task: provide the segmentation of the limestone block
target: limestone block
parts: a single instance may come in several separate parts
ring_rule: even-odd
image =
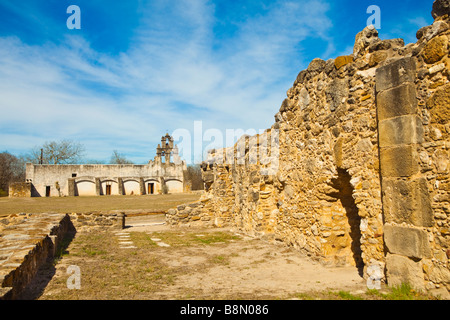
[[[388,55],[386,52],[380,51],[376,51],[370,55],[369,62],[369,67],[373,67],[377,65],[381,62],[387,59]]]
[[[440,88],[428,99],[427,104],[427,108],[430,109],[431,119],[431,123],[448,124],[450,121],[450,84],[446,84],[446,85]]]
[[[327,63],[323,60],[319,58],[317,58],[312,60],[307,69],[310,72],[321,72],[324,68],[326,64]]]
[[[433,213],[426,180],[422,177],[417,179],[409,180],[383,179],[382,188],[384,207],[384,211],[386,222],[391,223],[389,222],[401,223],[405,222],[416,226],[431,227],[433,224]]]
[[[407,146],[402,146],[386,148],[380,148],[381,173],[383,177],[407,177],[411,176],[419,171],[418,158],[416,147],[412,145],[405,145]]]
[[[347,56],[340,56],[335,59],[334,64],[336,68],[338,70],[344,66],[352,62],[353,62],[353,56],[351,55]]]
[[[167,211],[167,215],[173,215],[177,214],[177,210],[172,208]]]
[[[444,266],[434,265],[429,268],[430,269],[428,274],[430,281],[434,282],[435,283],[450,283],[450,270],[446,267]]]
[[[376,70],[376,86],[377,92],[379,92],[396,87],[406,82],[414,82],[415,78],[415,63],[414,59],[410,57],[402,58],[393,61],[393,62],[381,67]]]
[[[310,103],[310,96],[307,89],[306,88],[302,88],[299,95],[299,106],[301,110],[305,109]]]
[[[343,79],[334,79],[328,86],[326,92],[327,101],[329,104],[330,111],[334,111],[343,103],[343,99],[347,97],[348,95],[348,88],[347,81]]]
[[[342,167],[343,157],[343,142],[344,142],[342,137],[341,137],[339,138],[338,138],[333,148],[334,154],[335,163],[337,167]]]
[[[422,270],[422,262],[420,261],[416,262],[406,257],[394,254],[388,253],[386,257],[386,271],[387,281],[389,286],[399,286],[403,283],[407,283],[411,285],[414,289],[422,291],[425,289],[424,282],[424,278]]]
[[[422,52],[422,56],[423,56],[425,62],[429,64],[432,64],[442,59],[448,52],[448,38],[446,35],[442,35],[437,37],[430,40],[424,48]]]
[[[393,117],[407,115],[416,113],[417,102],[416,95],[416,91],[415,87],[413,83],[406,83],[397,87],[378,93],[377,98],[377,112],[379,121]]]
[[[426,231],[416,228],[386,224],[384,227],[384,241],[389,253],[401,255],[416,259],[431,258],[431,250]]]
[[[380,121],[378,129],[379,131],[379,144],[381,148],[388,147],[405,144],[419,144],[423,142],[423,128],[421,120],[418,116],[412,115],[406,115],[408,116],[403,116],[384,120]]]

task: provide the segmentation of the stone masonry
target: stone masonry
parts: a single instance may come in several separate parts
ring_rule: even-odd
[[[450,299],[450,280],[450,62],[449,53],[450,25],[448,1],[436,1],[433,10],[434,23],[417,31],[417,42],[405,45],[402,39],[380,40],[376,29],[369,26],[356,36],[353,54],[326,61],[315,59],[298,76],[275,117],[275,123],[264,134],[251,137],[244,136],[234,147],[212,151],[203,165],[203,176],[207,192],[194,209],[174,208],[167,219],[173,225],[202,223],[234,227],[249,234],[285,243],[326,264],[333,265],[355,265],[365,277],[373,280],[373,270],[380,270],[381,280],[392,286],[406,281],[418,290],[426,290]],[[276,156],[267,146],[268,139],[279,144]],[[276,171],[267,171],[267,164],[276,158],[278,162]]]
[[[11,215],[0,218],[0,300],[7,300],[20,299],[21,294],[37,273],[40,267],[57,255],[58,250],[64,245],[64,240],[68,237],[72,237],[77,232],[87,232],[111,229],[122,230],[125,224],[125,215],[121,213],[104,213],[100,213],[66,214],[49,213],[29,214],[24,213]]]

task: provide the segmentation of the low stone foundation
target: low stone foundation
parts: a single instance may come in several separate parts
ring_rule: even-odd
[[[78,232],[88,232],[113,228],[122,229],[125,225],[125,213],[97,213],[79,214],[75,213],[69,214],[46,213],[32,214],[15,214],[0,218],[0,300],[10,300],[17,299],[37,273],[40,267],[55,256],[63,243],[63,239]]]
[[[166,224],[173,226],[202,226],[209,227],[214,225],[214,220],[212,215],[209,210],[204,210],[208,205],[208,199],[204,199],[193,203],[180,205],[175,208],[169,209],[166,214]]]
[[[94,212],[89,213],[70,213],[69,215],[72,222],[78,232],[87,232],[103,230],[111,228],[123,229],[125,226],[125,219],[126,215],[122,212],[118,213]]]
[[[32,184],[29,182],[22,182],[18,183],[12,183],[9,187],[9,197],[13,198],[22,197],[31,197],[32,195]]]

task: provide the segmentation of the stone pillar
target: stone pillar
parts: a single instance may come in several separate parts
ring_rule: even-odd
[[[119,213],[117,217],[116,228],[121,230],[125,228],[125,226],[126,214],[122,212],[123,213]]]
[[[68,196],[75,196],[75,179],[73,178],[69,178],[68,181]]]
[[[433,225],[433,216],[429,194],[425,178],[421,176],[417,150],[419,144],[423,143],[423,129],[421,121],[416,112],[417,102],[414,82],[415,78],[415,63],[413,58],[408,57],[396,60],[385,66],[378,68],[376,74],[377,107],[380,167],[384,221],[384,239],[387,250],[386,263],[387,280],[389,285],[394,286],[405,282],[420,290],[424,290],[424,276],[422,268],[422,259],[431,257],[430,246],[425,228]]]
[[[119,195],[124,195],[124,189],[123,180],[122,178],[118,178],[118,191]]]
[[[101,194],[101,182],[100,178],[95,178],[96,194],[98,196],[102,195]]]
[[[139,180],[140,188],[140,195],[145,195],[146,193],[145,187],[144,178],[141,177]]]

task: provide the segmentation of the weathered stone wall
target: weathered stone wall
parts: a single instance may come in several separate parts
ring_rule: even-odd
[[[211,212],[208,208],[208,204],[209,200],[205,199],[204,200],[195,202],[188,204],[180,205],[175,208],[169,209],[166,213],[166,224],[173,226],[187,226],[191,227],[200,226],[214,226],[213,216]]]
[[[123,229],[125,226],[125,221],[126,215],[123,213],[92,212],[91,212],[87,213],[70,213],[69,216],[74,226],[78,232],[85,232],[100,231],[110,229]]]
[[[412,197],[416,199],[409,203],[422,211],[415,221],[406,221],[409,228],[417,228],[419,234],[414,244],[416,248],[420,248],[421,260],[406,254],[409,259],[414,261],[415,267],[410,269],[410,277],[416,276],[420,284],[423,277],[425,289],[433,291],[444,296],[450,289],[450,168],[449,164],[450,154],[450,71],[449,45],[450,35],[450,20],[448,16],[440,17],[433,11],[436,20],[433,25],[422,28],[417,33],[418,40],[415,59],[416,68],[415,83],[418,108],[416,113],[423,125],[423,139],[414,145],[414,160],[419,166],[412,178],[406,180],[413,183],[403,199],[405,204]],[[441,7],[435,5],[440,2],[446,3],[446,13],[450,15],[448,1],[436,1],[433,9]],[[411,270],[415,270],[422,268],[423,276],[419,270],[415,273]],[[419,247],[422,239],[423,246]]]
[[[56,255],[63,242],[64,238],[77,232],[89,232],[112,228],[121,229],[125,226],[125,215],[120,213],[60,214],[53,213],[27,214],[23,213],[10,215],[0,218],[0,300],[17,299],[33,278],[41,266]]]
[[[370,277],[373,270],[379,268],[392,285],[406,280],[419,289],[431,290],[448,297],[450,286],[449,258],[450,254],[450,197],[449,192],[450,100],[449,17],[437,17],[433,25],[420,29],[417,33],[418,43],[405,45],[401,39],[380,40],[375,29],[368,27],[357,35],[353,55],[327,60],[314,59],[306,70],[300,72],[275,118],[275,124],[261,136],[245,137],[232,148],[214,151],[203,166],[205,185],[208,191],[204,198],[208,203],[208,211],[216,225],[232,225],[248,233],[284,242],[325,263],[336,265],[355,265],[361,268],[365,277]],[[273,173],[266,173],[264,157],[252,159],[263,147],[260,141],[276,135],[279,141],[278,170]],[[245,155],[238,155],[245,145]]]
[[[32,184],[28,182],[23,182],[21,183],[14,183],[10,184],[9,189],[9,197],[31,197],[32,193]]]
[[[36,274],[40,266],[54,255],[64,237],[73,227],[68,216],[61,214],[43,214],[37,215],[21,214],[5,217],[0,220],[0,299],[16,299]]]

